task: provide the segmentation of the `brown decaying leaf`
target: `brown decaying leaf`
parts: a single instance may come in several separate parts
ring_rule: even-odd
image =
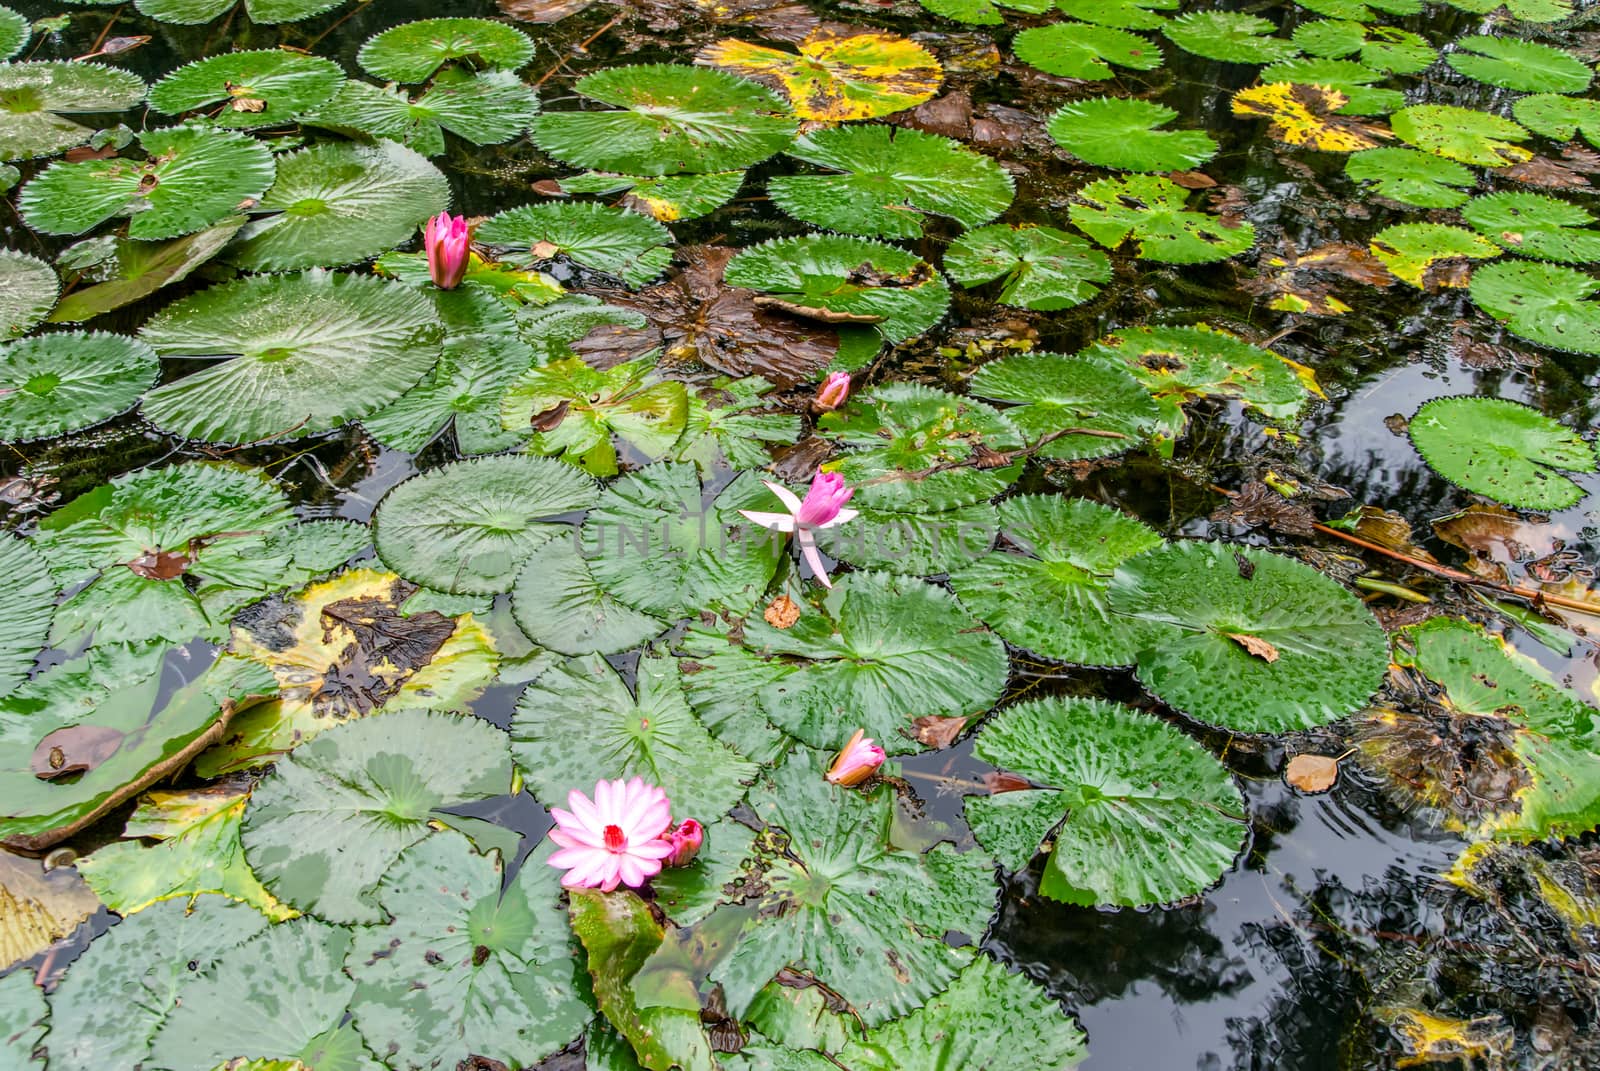
[[[68,935],[100,907],[100,902],[73,867],[60,867],[46,871],[38,860],[0,851],[0,971],[48,949],[55,942]]]
[[[889,118],[895,125],[965,141],[972,136],[973,122],[973,102],[965,91],[954,91],[925,102],[911,109],[899,113]]]
[[[553,23],[584,10],[593,4],[595,0],[495,0],[501,12],[516,20],[541,24]]]
[[[1427,551],[1415,545],[1410,524],[1403,516],[1396,512],[1369,505],[1362,505],[1357,512],[1357,518],[1353,528],[1354,534],[1361,538],[1389,549],[1430,562],[1436,561]]]
[[[1314,534],[1316,517],[1308,508],[1286,498],[1261,481],[1252,480],[1244,485],[1237,494],[1211,515],[1211,521],[1225,522],[1251,527],[1263,527],[1287,534],[1308,537]]]
[[[1431,522],[1435,534],[1446,542],[1503,565],[1543,558],[1565,548],[1565,541],[1558,538],[1550,523],[1531,523],[1516,512],[1494,505],[1473,505]]]
[[[1499,170],[1498,174],[1517,182],[1542,188],[1561,189],[1586,188],[1591,184],[1573,169],[1547,157],[1535,157],[1527,161]]]
[[[121,730],[86,723],[62,727],[44,736],[36,746],[30,761],[31,772],[41,780],[51,780],[72,774],[93,770],[117,753],[127,734]]]
[[[555,256],[560,250],[560,246],[555,243],[546,240],[542,240],[530,246],[530,255],[536,260],[546,260]]]
[[[1175,184],[1185,189],[1195,190],[1212,188],[1218,185],[1217,181],[1202,172],[1190,170],[1188,171],[1176,171],[1168,173],[1166,177]]]
[[[146,553],[126,563],[127,568],[142,578],[156,580],[170,580],[182,575],[193,561],[187,552],[169,551],[147,551]]]
[[[935,749],[943,749],[952,746],[956,739],[964,729],[969,719],[964,716],[946,717],[929,715],[916,718],[913,723],[917,740],[925,746]]]
[[[985,773],[982,778],[984,785],[992,796],[1009,792],[1028,790],[1034,786],[1026,779],[1016,775],[1002,771]]]
[[[1287,765],[1284,776],[1287,783],[1301,792],[1314,794],[1326,791],[1332,787],[1337,780],[1339,769],[1339,761],[1336,757],[1310,754],[1301,754],[1293,757]]]
[[[1475,826],[1497,814],[1517,809],[1517,795],[1532,782],[1528,771],[1516,753],[1514,727],[1500,718],[1461,715],[1430,704],[1424,713],[1383,708],[1357,721],[1356,741],[1364,766],[1381,773],[1400,794],[1421,804],[1444,811],[1454,823]]]
[[[766,622],[773,627],[781,630],[790,628],[799,620],[801,613],[799,606],[787,595],[780,595],[767,606],[763,615]]]
[[[533,430],[539,432],[547,432],[555,430],[564,420],[570,408],[570,400],[564,399],[555,406],[542,412],[534,414],[529,422]]]
[[[1236,643],[1248,653],[1270,664],[1278,661],[1280,656],[1276,647],[1269,642],[1259,637],[1237,632],[1223,632],[1222,634]]]

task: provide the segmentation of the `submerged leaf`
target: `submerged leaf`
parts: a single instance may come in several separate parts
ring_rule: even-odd
[[[71,867],[46,869],[40,860],[0,850],[0,970],[6,970],[47,950],[56,942],[74,933],[80,925],[100,908],[100,900]],[[32,972],[19,970],[25,976]]]

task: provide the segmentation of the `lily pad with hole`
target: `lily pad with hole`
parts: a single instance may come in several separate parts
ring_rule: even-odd
[[[1581,206],[1538,194],[1507,191],[1477,197],[1463,207],[1462,214],[1468,224],[1492,241],[1507,250],[1537,259],[1579,264],[1600,260],[1600,231],[1587,226],[1595,222],[1595,217]]]
[[[328,101],[343,82],[343,72],[335,62],[319,57],[272,49],[232,52],[196,61],[174,71],[150,87],[149,103],[157,111],[172,115],[205,109],[212,124],[241,129],[288,124]]]
[[[1596,471],[1595,449],[1567,427],[1525,405],[1498,398],[1450,397],[1430,400],[1420,408],[1408,424],[1412,443],[1431,468],[1453,484],[1511,506],[1533,510],[1556,510],[1576,504],[1585,491],[1564,473],[1592,473]]]
[[[315,271],[293,275],[248,277],[200,292],[168,306],[145,324],[140,336],[163,357],[211,359],[213,366],[156,388],[145,396],[144,413],[155,425],[181,437],[216,442],[245,442],[322,433],[381,409],[417,382],[437,361],[441,327],[428,297],[401,284],[370,278]]]
[[[258,141],[241,133],[200,126],[182,126],[142,133],[139,141],[148,158],[143,161],[117,158],[53,164],[24,186],[17,204],[30,226],[49,234],[79,234],[115,217],[128,217],[128,236],[145,240],[169,238],[201,230],[238,211],[241,202],[259,198],[273,181],[274,163],[270,151]]]
[[[36,657],[45,646],[54,610],[58,586],[51,577],[47,563],[30,541],[6,536],[0,543],[0,619],[6,623],[0,634],[0,697],[10,693],[25,681],[34,666]]]
[[[1439,265],[1464,260],[1482,260],[1501,256],[1501,248],[1480,235],[1461,227],[1431,223],[1403,223],[1386,227],[1373,236],[1370,245],[1372,253],[1397,278],[1418,289],[1431,290],[1443,286],[1462,286],[1466,280],[1455,273],[1435,271]]]
[[[1425,208],[1453,208],[1465,203],[1469,196],[1464,190],[1476,182],[1473,173],[1464,165],[1431,154],[1398,147],[1380,147],[1353,154],[1346,162],[1345,173],[1352,181],[1373,182],[1375,193],[1410,206]]]
[[[717,172],[747,168],[783,150],[793,139],[797,126],[777,95],[755,83],[724,72],[677,65],[658,64],[607,69],[578,80],[575,90],[589,99],[614,106],[614,110],[544,112],[534,125],[534,140],[550,155],[573,166],[648,176],[690,172]]]
[[[446,131],[478,146],[505,143],[525,133],[538,113],[539,103],[535,91],[510,71],[496,70],[471,73],[451,67],[440,74],[426,92],[414,99],[397,86],[377,86],[351,80],[342,83],[332,98],[301,119],[308,124],[397,141],[429,158],[446,152]]]
[[[554,202],[520,206],[500,213],[483,222],[474,231],[474,240],[496,250],[511,263],[529,265],[559,257],[568,258],[581,266],[614,276],[633,288],[644,285],[663,272],[672,256],[672,236],[663,225],[641,214],[599,204]]]
[[[1189,192],[1168,179],[1151,175],[1135,175],[1098,180],[1080,189],[1069,213],[1073,224],[1103,246],[1115,250],[1130,239],[1137,243],[1136,252],[1140,258],[1176,264],[1205,263],[1229,258],[1250,249],[1256,239],[1253,224],[1243,220],[1234,221],[1186,209]]]
[[[1525,92],[1574,94],[1585,92],[1593,79],[1593,70],[1585,63],[1565,50],[1511,36],[1483,36],[1466,37],[1456,42],[1456,49],[1446,57],[1448,64],[1461,74],[1494,86]]]
[[[403,23],[385,30],[366,41],[361,47],[357,59],[361,66],[376,77],[394,82],[410,84],[425,82],[440,66],[455,60],[472,59],[490,67],[514,71],[527,63],[534,54],[534,42],[527,34],[505,23],[479,18],[435,18]]]
[[[580,513],[593,505],[598,492],[592,480],[574,467],[544,458],[517,455],[458,462],[434,469],[399,485],[380,502],[372,524],[379,557],[401,576],[436,590],[462,594],[492,594],[509,591],[529,554],[547,540],[571,537],[571,525],[550,522],[559,515]]]
[[[1198,168],[1217,152],[1217,144],[1208,134],[1197,130],[1156,130],[1178,116],[1175,110],[1153,102],[1136,99],[1102,97],[1066,104],[1051,116],[1047,128],[1052,138],[1075,156],[1093,165],[1136,171],[1171,171]]]
[[[1146,38],[1122,29],[1071,22],[1063,22],[1022,30],[1013,40],[1013,50],[1018,59],[1046,73],[1061,77],[1085,80],[1105,80],[1115,76],[1112,66],[1141,71],[1156,69],[1163,64],[1163,56],[1159,46]]]
[[[1438,52],[1421,36],[1396,27],[1364,25],[1361,21],[1326,19],[1303,23],[1295,28],[1292,38],[1295,44],[1311,55],[1328,59],[1358,56],[1362,65],[1375,71],[1393,74],[1413,74],[1423,71],[1437,59]]]
[[[837,122],[881,117],[919,105],[934,96],[942,82],[943,70],[938,60],[925,47],[908,38],[877,32],[854,33],[821,27],[797,44],[798,55],[730,38],[705,47],[695,58],[696,64],[717,67],[760,80],[770,79],[783,87],[797,116],[806,120]]]
[[[1393,133],[1403,141],[1423,150],[1463,164],[1487,167],[1502,167],[1525,162],[1532,158],[1532,152],[1513,143],[1526,140],[1530,134],[1520,124],[1493,114],[1447,105],[1422,104],[1405,108],[1390,117]]]
[[[1109,363],[1042,352],[1006,357],[983,366],[970,380],[969,391],[977,397],[1012,404],[1004,413],[1039,457],[1070,461],[1112,456],[1138,446],[1156,428],[1160,410],[1148,391],[1130,373]]]
[[[1268,20],[1238,11],[1215,10],[1190,12],[1169,21],[1161,28],[1167,39],[1184,50],[1207,59],[1237,63],[1263,64],[1287,59],[1300,53],[1300,47],[1290,41],[1271,35],[1279,28]]]
[[[944,268],[957,283],[970,288],[1000,279],[1002,283],[998,299],[1001,304],[1052,312],[1073,307],[1093,298],[1111,278],[1110,258],[1076,236],[1052,227],[1028,224],[997,224],[968,231],[953,242],[945,253]]]
[[[1192,737],[1149,714],[1093,698],[1031,700],[1005,709],[982,727],[975,740],[977,757],[1028,780],[1034,787],[987,796],[967,796],[966,813],[977,839],[1011,870],[1023,869],[1048,838],[1048,858],[1039,890],[1047,897],[1084,906],[1154,906],[1201,894],[1225,873],[1246,842],[1245,803],[1228,770]]]
[[[60,283],[55,270],[47,263],[29,255],[4,248],[0,253],[0,339],[14,339],[30,331],[49,314],[55,305]]]
[[[1108,588],[1107,606],[1143,631],[1145,642],[1134,663],[1139,679],[1156,696],[1194,719],[1240,733],[1278,733],[1324,725],[1357,711],[1381,684],[1389,659],[1383,630],[1363,603],[1334,580],[1293,559],[1253,548],[1215,543],[1183,542],[1152,549],[1120,564]]]
[[[1518,98],[1513,102],[1512,111],[1517,121],[1539,135],[1560,140],[1571,140],[1581,132],[1590,145],[1600,145],[1600,102],[1593,99],[1552,94],[1538,94]]]
[[[241,6],[240,0],[136,0],[136,6],[141,13],[161,22],[190,25],[210,22],[225,13]],[[301,21],[339,6],[345,0],[243,0],[242,7],[253,23],[270,24]]]
[[[22,442],[87,428],[133,408],[144,391],[154,383],[160,370],[155,353],[139,339],[99,332],[67,332],[41,335],[0,345],[0,439]]]
[[[666,456],[682,433],[687,415],[687,396],[682,383],[656,377],[653,358],[627,362],[599,372],[575,356],[530,369],[509,386],[502,398],[500,413],[503,428],[533,431],[531,447],[535,452],[559,457],[595,476],[612,476],[619,471],[615,437],[651,461]]]
[[[95,128],[83,125],[69,116],[123,111],[143,101],[147,89],[143,79],[130,72],[99,64],[83,62],[22,62],[0,64],[0,160],[20,160],[51,155],[89,143]]]
[[[1577,352],[1600,354],[1600,303],[1588,300],[1600,287],[1600,282],[1585,272],[1557,265],[1516,260],[1489,264],[1475,271],[1469,285],[1471,296],[1478,307],[1517,335],[1544,346]]]
[[[776,176],[767,183],[771,199],[789,215],[826,229],[877,237],[916,238],[922,235],[926,214],[948,216],[967,228],[992,220],[1011,204],[1014,180],[996,162],[948,138],[909,129],[872,125],[827,129],[801,137],[787,154],[836,173]]]
[[[226,253],[229,260],[243,270],[280,271],[312,267],[334,267],[357,262],[385,251],[413,236],[426,220],[448,208],[450,191],[444,175],[420,154],[392,141],[377,140],[371,144],[323,143],[280,157],[275,181],[251,212],[258,217],[244,227]]]

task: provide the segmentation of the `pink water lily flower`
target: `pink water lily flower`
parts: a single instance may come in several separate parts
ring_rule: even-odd
[[[470,256],[470,230],[465,217],[441,213],[427,221],[424,231],[424,244],[430,275],[434,283],[442,289],[453,289],[460,284],[468,268]]]
[[[813,407],[817,410],[826,412],[836,409],[843,405],[848,398],[851,385],[851,376],[845,372],[836,372],[829,375],[817,392],[813,400]]]
[[[673,849],[672,854],[664,861],[667,867],[681,867],[689,865],[697,855],[704,841],[704,828],[699,822],[691,818],[683,821],[666,836]]]
[[[752,522],[764,528],[785,533],[793,533],[806,561],[819,581],[830,589],[832,584],[815,542],[814,532],[844,523],[858,516],[858,511],[844,508],[854,493],[854,489],[847,487],[842,476],[819,469],[803,501],[787,488],[770,481],[763,481],[790,512],[781,513],[741,510],[741,514]]]
[[[853,787],[867,780],[886,761],[886,752],[871,738],[866,738],[862,729],[858,729],[835,758],[826,775],[826,781],[845,787]]]
[[[550,865],[567,869],[561,884],[571,888],[597,887],[608,893],[621,884],[635,889],[660,871],[664,860],[673,854],[674,846],[664,835],[671,825],[670,804],[663,790],[636,777],[631,780],[598,781],[593,801],[576,789],[568,793],[569,810],[551,808],[556,824],[549,837],[562,848],[548,859]]]

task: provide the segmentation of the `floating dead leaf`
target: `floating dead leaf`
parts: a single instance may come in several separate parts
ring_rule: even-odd
[[[1245,484],[1236,495],[1211,515],[1211,521],[1225,522],[1250,527],[1262,527],[1288,534],[1307,537],[1314,534],[1316,518],[1310,509],[1285,497],[1261,481],[1254,480]]]
[[[1314,794],[1326,791],[1334,785],[1338,777],[1339,761],[1336,757],[1310,754],[1300,754],[1293,757],[1287,765],[1284,776],[1287,783],[1301,792]]]
[[[560,245],[546,240],[542,240],[533,244],[530,249],[531,256],[536,260],[547,260],[555,256],[560,250]]]
[[[925,746],[938,750],[951,747],[970,719],[964,716],[945,717],[928,715],[915,718],[913,723],[917,740]]]
[[[1224,631],[1222,634],[1236,643],[1248,653],[1270,664],[1278,661],[1280,656],[1276,647],[1269,642],[1259,637],[1248,634]]]
[[[1499,170],[1495,173],[1517,182],[1541,188],[1559,189],[1585,188],[1590,186],[1590,182],[1572,168],[1546,157],[1535,157],[1529,160]]]
[[[153,39],[150,35],[130,35],[113,37],[102,42],[98,49],[96,54],[102,56],[120,55],[141,47]]]
[[[984,785],[991,795],[996,795],[1010,792],[1027,790],[1033,787],[1031,782],[1017,775],[1001,771],[992,771],[984,774],[982,778]]]
[[[495,0],[501,12],[514,19],[541,24],[553,23],[587,9],[595,0]]]
[[[973,120],[973,104],[970,96],[964,91],[954,91],[925,102],[910,110],[899,114],[894,120],[897,125],[964,141],[972,136]]]
[[[50,780],[94,769],[117,753],[127,734],[120,729],[85,723],[60,728],[44,736],[36,746],[30,761],[30,767],[35,776],[42,780]]]
[[[1427,701],[1423,690],[1408,673],[1391,674],[1396,689],[1415,689],[1420,710],[1379,709],[1356,721],[1356,741],[1363,765],[1380,773],[1404,799],[1444,812],[1447,826],[1454,829],[1477,828],[1498,815],[1519,809],[1518,794],[1531,784],[1531,776],[1516,752],[1516,728],[1499,717],[1470,715],[1447,710]]]
[[[1566,547],[1550,524],[1529,522],[1516,512],[1496,505],[1473,505],[1431,522],[1435,534],[1444,541],[1502,565],[1525,562],[1550,555]]]
[[[539,432],[547,432],[555,430],[564,420],[570,408],[570,400],[564,399],[555,406],[542,412],[534,414],[530,420],[530,424],[533,430]]]
[[[0,850],[0,971],[36,955],[71,933],[100,906],[99,901],[74,868],[59,867],[46,871],[39,860]]]
[[[1436,561],[1432,555],[1414,544],[1411,524],[1397,512],[1369,505],[1362,505],[1331,525],[1382,547],[1430,562]]]
[[[1268,135],[1287,144],[1328,152],[1353,152],[1374,147],[1393,136],[1389,132],[1354,118],[1337,114],[1349,101],[1344,94],[1327,87],[1279,82],[1252,87],[1237,92],[1232,99],[1232,111],[1235,116],[1268,120]]]
[[[137,575],[146,579],[159,580],[170,580],[182,575],[193,561],[188,551],[155,551],[151,550],[126,563],[126,567]]]
[[[1394,1061],[1396,1069],[1447,1063],[1470,1067],[1501,1067],[1509,1064],[1515,1032],[1499,1014],[1471,1019],[1459,1019],[1436,1015],[1418,1008],[1387,1006],[1374,1009],[1374,1017],[1389,1026],[1404,1049],[1404,1054]]]
[[[250,113],[260,113],[266,110],[267,104],[265,100],[247,97],[237,97],[230,102],[231,109],[237,112]]]
[[[766,622],[773,627],[779,629],[788,629],[798,621],[801,615],[800,607],[787,595],[780,595],[769,604],[765,610],[763,615]]]
[[[1175,184],[1183,188],[1193,190],[1213,188],[1218,185],[1217,181],[1202,172],[1190,170],[1188,171],[1176,171],[1168,173],[1166,177]]]
[[[700,51],[694,62],[720,68],[780,86],[788,95],[796,113],[801,119],[837,122],[881,117],[915,106],[933,97],[944,79],[939,61],[921,45],[897,35],[873,32],[852,33],[821,26],[797,45],[798,55],[731,38],[720,41]]]

